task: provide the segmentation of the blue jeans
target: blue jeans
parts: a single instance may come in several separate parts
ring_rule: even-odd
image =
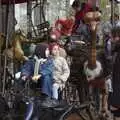
[[[49,96],[50,97],[52,97],[52,80],[50,76],[48,74],[47,76],[43,76],[45,77],[40,79],[41,88],[41,92]]]
[[[56,99],[58,99],[58,95],[59,85],[55,83],[54,83],[52,87],[52,97]]]

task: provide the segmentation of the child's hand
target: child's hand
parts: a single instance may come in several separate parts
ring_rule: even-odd
[[[39,75],[33,76],[32,79],[34,81],[39,81],[37,80],[41,77],[40,73]]]
[[[26,76],[22,76],[21,78],[24,82],[27,78]]]

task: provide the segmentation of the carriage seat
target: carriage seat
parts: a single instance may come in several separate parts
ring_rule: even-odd
[[[33,106],[34,109],[32,114],[32,118],[36,118],[37,117],[38,119],[43,118],[45,120],[49,120],[47,119],[54,120],[62,120],[63,117],[64,119],[65,114],[66,114],[70,111],[72,110],[73,106],[69,106],[65,103],[60,101],[56,101],[55,99],[50,99],[52,98],[45,100],[44,98],[38,97],[32,102],[34,103]]]
[[[49,97],[45,97],[39,96],[40,97],[36,97],[34,101],[36,105],[37,104],[40,108],[51,108],[56,110],[59,111],[64,110],[67,106],[68,108],[68,105],[65,101],[61,100],[60,101]]]

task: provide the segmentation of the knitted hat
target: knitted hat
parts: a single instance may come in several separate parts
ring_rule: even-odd
[[[36,46],[34,54],[39,58],[46,58],[46,53],[45,52],[47,48],[49,48],[48,44],[42,43],[40,44],[39,44]]]
[[[54,46],[58,46],[59,48],[59,44],[58,44],[55,42],[54,42],[50,44],[49,47],[50,52],[51,52]]]

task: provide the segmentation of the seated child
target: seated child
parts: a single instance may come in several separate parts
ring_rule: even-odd
[[[36,81],[40,80],[40,84],[41,92],[45,95],[50,96],[48,97],[52,97],[52,82],[53,78],[52,74],[53,68],[53,63],[51,58],[50,60],[49,53],[49,46],[47,44],[43,43],[40,44],[35,47],[34,57],[29,59],[24,65],[22,68],[21,73],[21,77],[23,81],[26,81],[26,79],[33,79],[31,80]]]
[[[51,43],[50,46],[50,50],[53,60],[54,67],[53,70],[53,83],[52,90],[53,94],[52,95],[53,98],[58,99],[58,90],[64,88],[65,86],[65,84],[69,76],[70,72],[67,62],[65,58],[59,56],[59,45],[56,43]]]

